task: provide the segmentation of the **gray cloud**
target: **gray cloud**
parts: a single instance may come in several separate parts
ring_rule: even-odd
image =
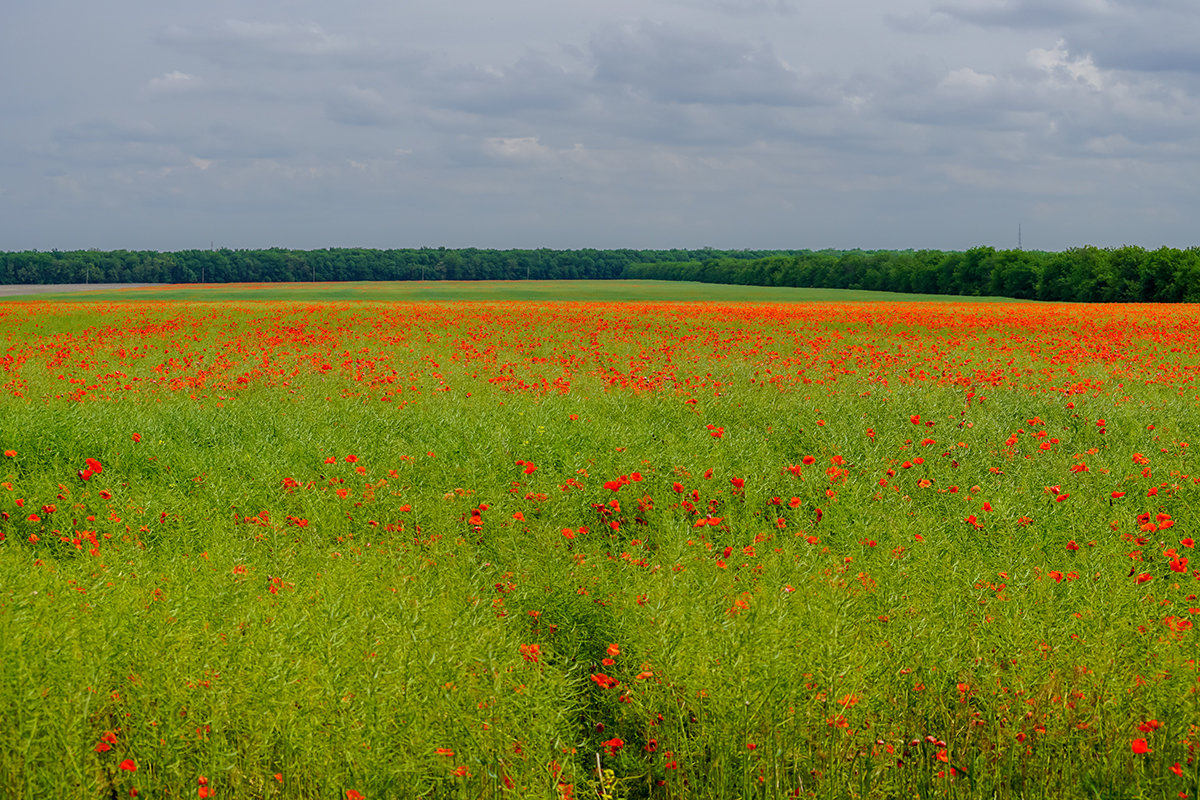
[[[933,6],[933,10],[970,23],[986,26],[993,25],[1027,29],[1038,28],[1053,28],[1102,18],[1109,10],[1109,0],[955,0]]]
[[[77,20],[49,1],[20,7],[20,30],[53,29],[64,45],[51,54],[9,25],[0,31],[0,103],[12,112],[0,128],[0,239],[6,247],[261,245],[305,246],[426,244],[504,246],[967,247],[981,243],[1008,244],[1017,219],[1024,219],[1027,243],[1047,247],[1094,243],[1193,244],[1194,185],[1200,176],[1200,76],[1191,43],[1200,32],[1191,4],[1182,0],[862,0],[841,4],[772,0],[618,0],[598,5],[556,0],[449,0],[419,13],[403,4],[349,0],[335,8],[312,0],[219,0],[187,11],[139,0],[118,0]],[[100,28],[107,46],[86,48]]]
[[[353,85],[345,85],[331,92],[325,103],[325,113],[329,119],[346,125],[367,126],[388,126],[396,120],[397,112],[394,106],[390,104],[378,90],[372,88]]]
[[[1109,68],[1136,71],[1167,71],[1200,72],[1200,51],[1194,45],[1200,37],[1200,17],[1194,4],[1180,0],[955,0],[935,5],[931,13],[891,18],[897,29],[914,32],[924,28],[935,30],[948,19],[980,26],[1053,31],[1076,51],[1091,54],[1099,65]]]
[[[374,67],[391,64],[411,64],[420,59],[411,54],[410,43],[400,40],[382,41],[370,35],[355,36],[329,31],[316,22],[263,22],[238,19],[227,19],[218,25],[202,26],[169,26],[156,36],[157,43],[180,52],[198,56],[218,65],[237,68],[284,69],[318,69],[332,66],[349,67]]]
[[[795,0],[679,0],[680,4],[694,8],[711,10],[735,16],[771,14],[779,14],[788,15],[796,13],[797,9]]]
[[[662,102],[726,105],[816,105],[834,102],[838,94],[830,80],[801,72],[777,56],[770,44],[741,42],[710,33],[694,34],[667,25],[644,22],[613,29],[592,37],[590,50],[595,62],[595,75],[598,82],[611,84]]]
[[[526,54],[507,67],[471,65],[459,65],[443,68],[431,68],[426,71],[423,91],[429,105],[481,114],[511,115],[530,110],[566,110],[576,106],[589,91],[590,76],[578,62],[564,67],[538,54]]]

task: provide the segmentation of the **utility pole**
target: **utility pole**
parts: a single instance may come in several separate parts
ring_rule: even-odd
[[[1021,223],[1019,223],[1018,228],[1018,245],[1017,249],[1020,250],[1022,249],[1022,230]]]

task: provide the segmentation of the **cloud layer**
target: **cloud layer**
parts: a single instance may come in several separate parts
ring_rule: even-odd
[[[1200,150],[1200,60],[1194,47],[1199,15],[1175,0],[861,0],[833,6],[782,0],[660,0],[602,5],[526,0],[505,4],[450,0],[425,14],[362,0],[338,6],[281,2],[219,3],[186,17],[143,0],[121,0],[73,17],[57,2],[23,5],[0,37],[0,69],[17,77],[0,88],[8,123],[0,132],[0,248],[180,248],[200,246],[515,246],[926,247],[1012,246],[1021,223],[1026,246],[1054,249],[1087,243],[1191,246]],[[65,43],[93,40],[92,49],[65,47],[52,59],[35,42],[58,28]]]

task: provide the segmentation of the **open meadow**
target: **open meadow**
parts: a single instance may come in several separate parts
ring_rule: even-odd
[[[391,287],[149,288],[104,295],[13,298],[0,302],[0,796],[8,798],[786,798],[1196,797],[1200,778],[1198,670],[1200,475],[1200,309],[1194,306],[1064,305],[994,302],[829,302],[800,290],[645,283],[574,303],[566,291],[511,283],[515,298],[429,284],[421,297],[394,298]]]

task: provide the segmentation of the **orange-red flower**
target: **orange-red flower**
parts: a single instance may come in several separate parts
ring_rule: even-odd
[[[604,689],[610,689],[620,685],[620,681],[603,673],[596,673],[591,675],[591,680]]]

